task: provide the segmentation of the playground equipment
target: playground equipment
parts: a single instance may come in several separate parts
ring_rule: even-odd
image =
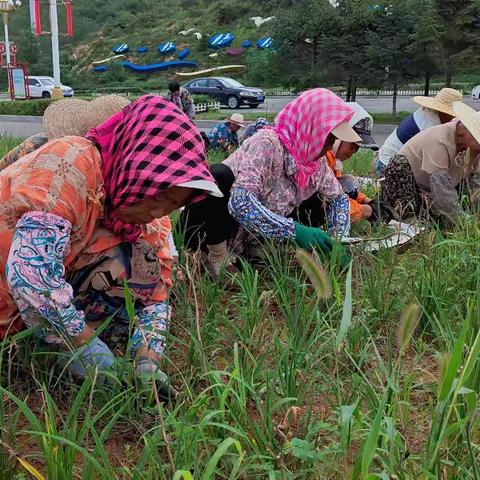
[[[120,43],[122,44],[118,44],[113,47],[112,48],[112,52],[117,55],[127,53],[129,50],[129,45],[125,43]]]
[[[142,47],[137,48],[137,53],[140,54],[145,54],[149,52],[149,51],[148,47],[144,46],[140,46]]]
[[[175,72],[175,75],[180,79],[193,79],[208,76],[215,76],[219,74],[232,73],[244,73],[247,69],[247,67],[243,65],[226,65],[197,71],[193,72]]]
[[[214,49],[218,49],[229,46],[232,44],[235,38],[233,34],[231,33],[219,33],[214,35],[209,39],[208,44],[209,47]]]
[[[272,37],[268,36],[267,36],[260,38],[256,43],[258,48],[264,50],[262,49],[267,49],[272,47],[273,43],[273,41]]]
[[[253,43],[249,40],[244,40],[241,45],[241,47],[245,48],[249,48],[253,46]]]
[[[172,53],[176,51],[176,45],[175,43],[171,41],[167,41],[162,43],[157,46],[157,49],[160,54],[165,55]]]
[[[191,53],[190,49],[189,48],[185,48],[181,50],[177,53],[177,59],[179,60],[183,60],[188,57]]]

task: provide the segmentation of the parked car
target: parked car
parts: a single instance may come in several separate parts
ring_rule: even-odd
[[[54,87],[54,80],[52,77],[44,76],[29,76],[28,79],[30,98],[50,98]],[[71,97],[75,94],[71,87],[65,85],[61,85],[64,97]]]
[[[237,109],[243,105],[247,105],[251,108],[257,108],[265,99],[265,94],[260,88],[250,87],[246,87],[239,82],[233,79],[225,77],[210,77],[192,80],[183,86],[192,94],[202,94],[210,96],[216,99],[231,109]]]
[[[474,87],[472,91],[472,98],[476,99],[480,99],[480,85],[479,85],[475,87]]]

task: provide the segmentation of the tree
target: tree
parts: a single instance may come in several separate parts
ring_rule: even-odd
[[[371,13],[369,9],[370,0],[338,0],[334,9],[335,14],[334,23],[330,25],[328,37],[324,41],[323,55],[328,59],[330,72],[334,71],[334,76],[345,81],[347,88],[347,101],[355,101],[357,86],[361,85],[368,86],[378,86],[376,73],[371,60],[368,55],[367,37],[371,27]]]
[[[439,41],[443,56],[444,62],[444,68],[446,79],[446,86],[451,86],[454,72],[459,68],[475,63],[478,64],[478,49],[480,45],[479,32],[473,25],[479,11],[476,0],[437,0],[437,12],[441,23],[442,31]]]
[[[423,77],[425,82],[424,95],[428,97],[430,88],[430,77],[440,71],[441,59],[440,38],[442,34],[442,28],[440,19],[437,10],[437,0],[410,0],[408,7],[413,11],[415,20],[413,33],[410,36],[410,43],[408,48],[408,52],[413,58],[415,72]]]
[[[372,28],[368,35],[368,56],[375,64],[378,74],[383,76],[385,83],[393,87],[393,98],[392,113],[396,116],[397,89],[408,80],[414,77],[414,62],[409,50],[410,38],[414,31],[415,13],[410,9],[408,0],[397,0],[394,4],[380,3],[381,8],[374,12],[374,17],[372,21]]]
[[[291,6],[280,11],[277,16],[277,20],[273,27],[272,35],[277,43],[279,71],[283,78],[290,84],[294,83],[301,87],[315,86],[322,74],[322,70],[325,64],[322,45],[334,22],[334,10],[328,0],[301,0],[293,2]]]

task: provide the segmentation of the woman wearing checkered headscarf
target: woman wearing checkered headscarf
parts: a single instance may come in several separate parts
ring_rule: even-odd
[[[164,333],[168,326],[169,308],[166,302],[171,282],[172,257],[168,240],[171,229],[168,214],[185,204],[201,199],[208,194],[222,196],[208,170],[202,138],[196,127],[171,103],[157,96],[145,96],[132,103],[99,126],[89,131],[86,138],[70,136],[51,141],[0,172],[0,261],[1,265],[0,322],[4,334],[16,328],[20,319],[30,326],[39,325],[39,336],[49,344],[56,343],[77,351],[77,360],[70,365],[73,373],[82,377],[87,366],[97,366],[102,370],[112,366],[117,341],[126,340],[131,320],[125,308],[124,286],[127,282],[137,310],[135,330],[128,343],[136,359],[137,374],[155,375],[162,382],[166,393],[171,393],[165,374],[157,367],[165,346]],[[98,337],[94,339],[94,328],[111,316],[115,317]]]
[[[224,195],[222,199],[206,199],[186,209],[181,218],[187,246],[195,249],[202,244],[207,244],[212,275],[217,278],[223,268],[233,271],[228,259],[227,243],[240,232],[245,232],[256,237],[265,237],[280,241],[292,240],[304,248],[318,247],[327,253],[333,249],[333,242],[329,235],[318,228],[324,221],[325,200],[329,234],[335,235],[348,235],[350,226],[348,200],[336,178],[323,157],[337,139],[356,142],[361,140],[347,123],[354,112],[346,103],[332,92],[325,89],[314,89],[306,92],[290,103],[277,115],[274,127],[265,127],[246,140],[239,149],[222,164],[212,166],[211,171]],[[308,227],[289,218],[303,204],[298,220],[313,226]]]

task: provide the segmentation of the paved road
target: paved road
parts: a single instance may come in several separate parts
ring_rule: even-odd
[[[392,111],[392,97],[357,97],[357,102],[363,106],[368,111],[374,113],[387,113]],[[278,112],[290,101],[296,97],[269,97],[263,105],[257,109],[252,109],[245,107],[235,111],[243,113],[250,112],[259,114],[269,112]],[[397,104],[397,111],[406,111],[413,112],[418,106],[410,97],[399,97]],[[465,96],[464,101],[477,110],[480,110],[480,101],[472,99],[471,96]],[[225,107],[227,111],[229,110]]]
[[[8,116],[0,115],[0,135],[5,135],[23,138],[42,132],[42,117],[30,116]]]
[[[19,116],[13,117],[0,115],[0,134],[8,135],[22,138],[42,132],[42,117],[37,117]],[[376,125],[375,128],[374,133],[377,143],[382,144],[393,129],[393,127],[388,125]],[[200,120],[195,123],[203,132],[208,132],[218,122],[210,120]]]

